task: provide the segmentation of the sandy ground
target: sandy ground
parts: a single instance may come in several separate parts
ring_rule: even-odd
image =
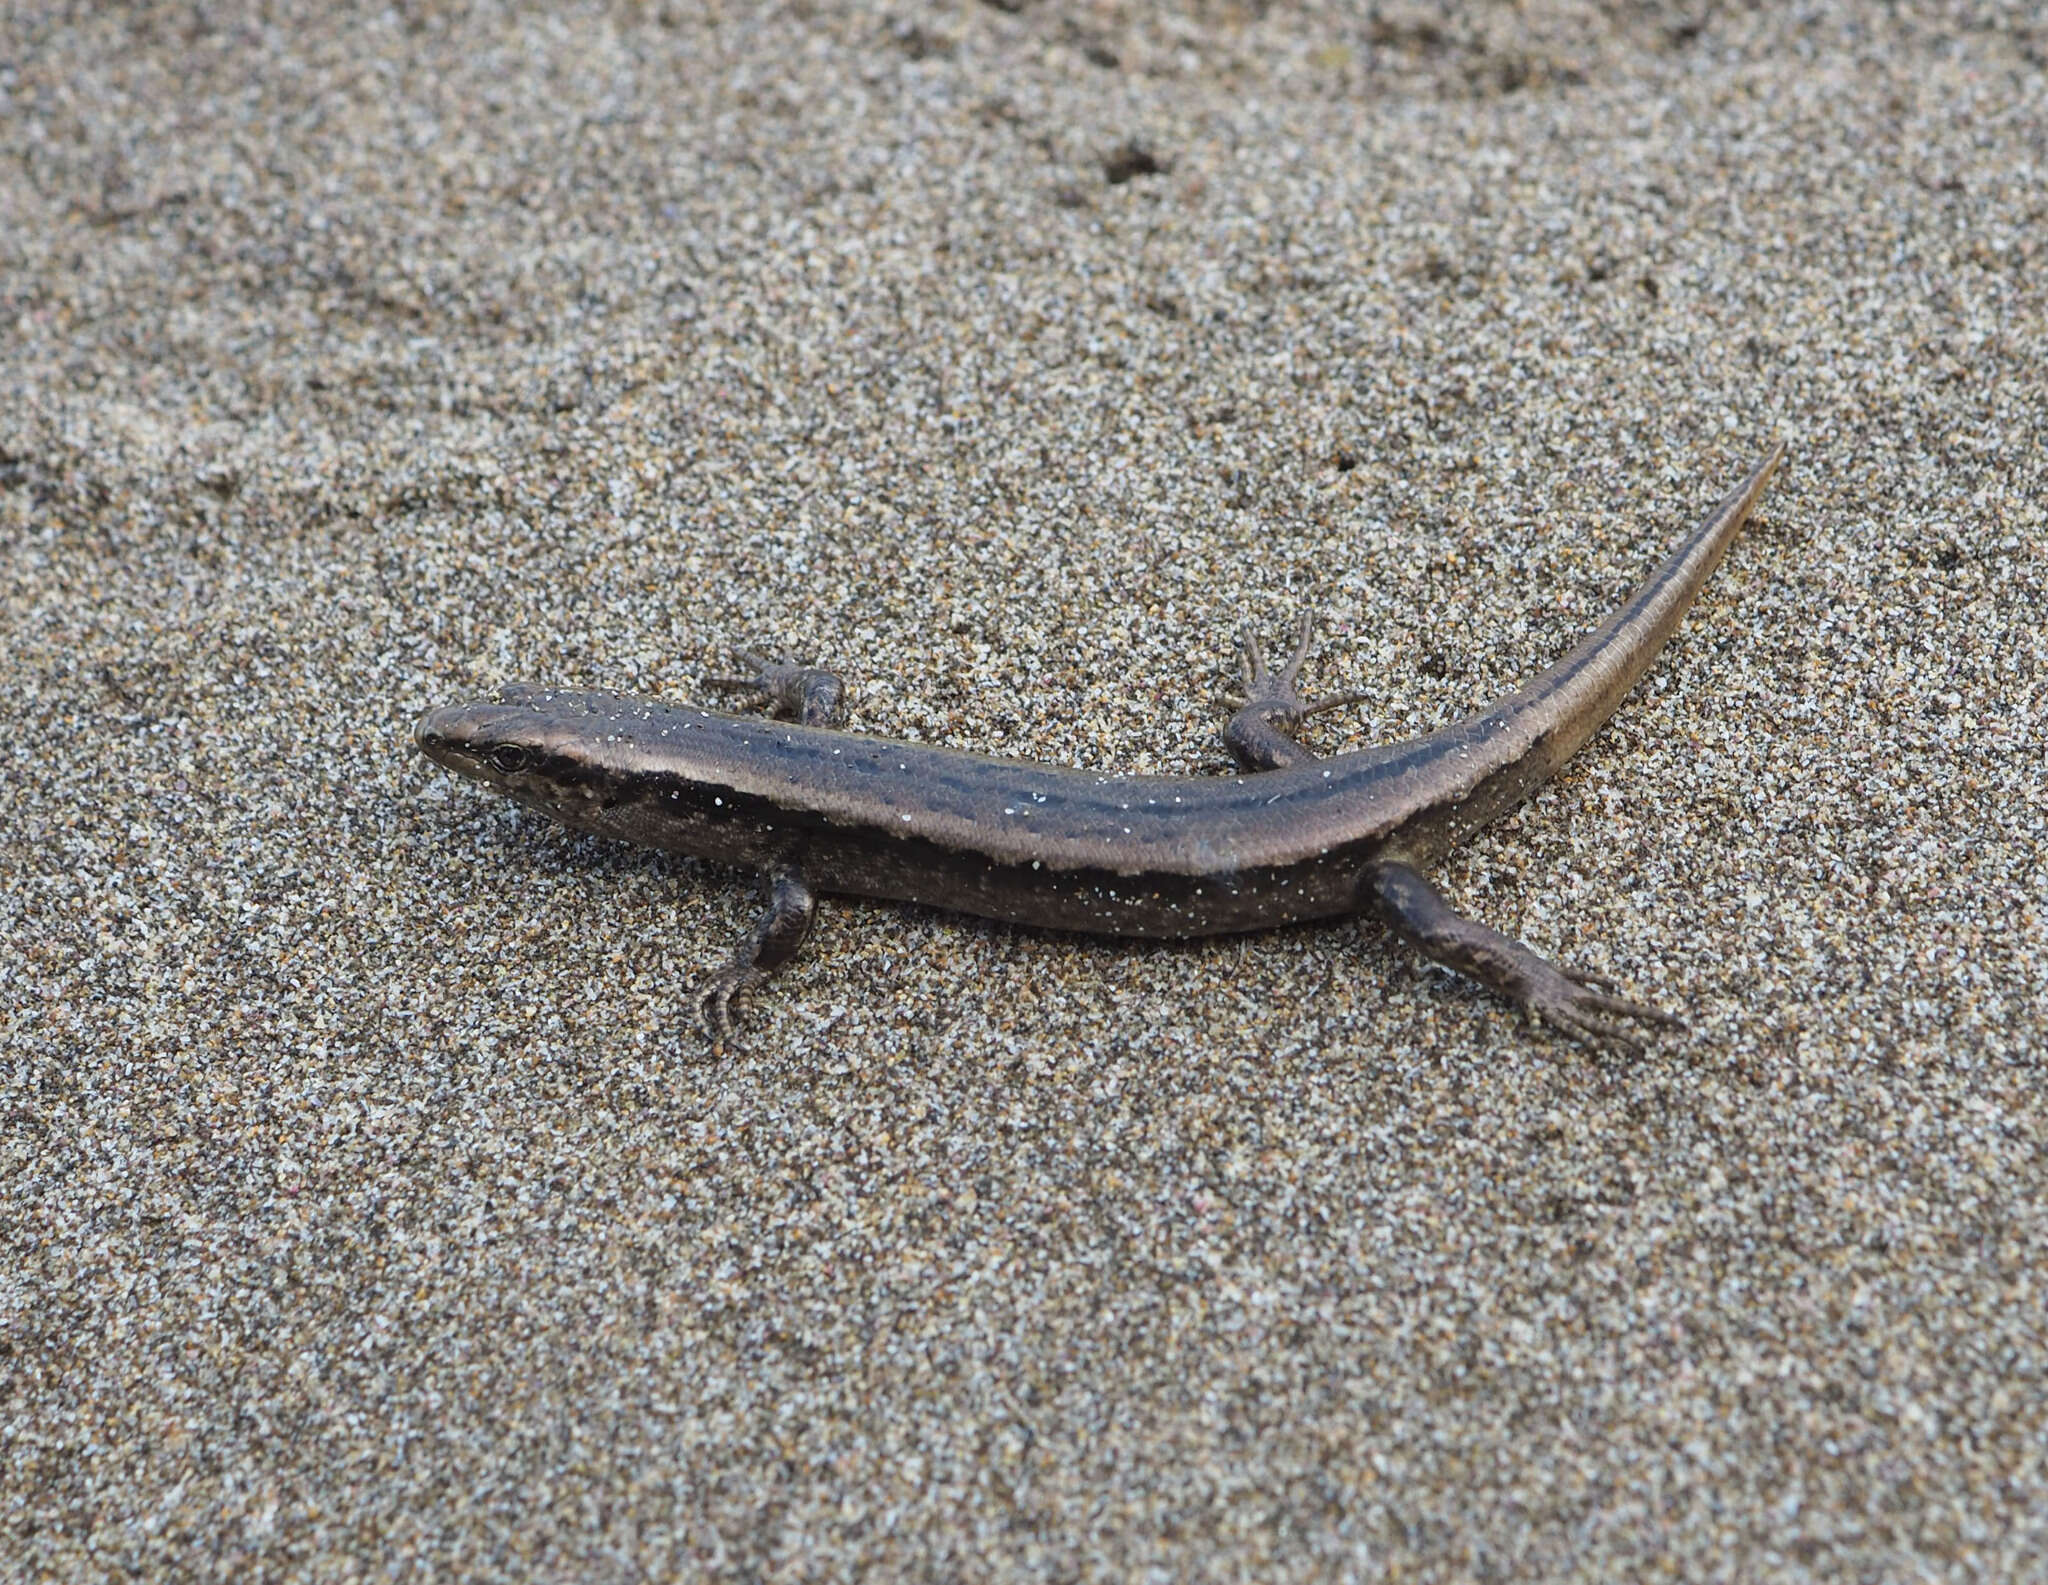
[[[792,3],[772,6],[119,8],[0,12],[0,499],[6,736],[0,781],[0,1575],[10,1578],[2038,1579],[2048,1575],[2046,1098],[2048,30],[2027,6],[1479,5],[1443,21],[1419,6]],[[690,696],[744,639],[839,665],[862,728],[1107,769],[1225,773],[1217,732],[1236,631],[1323,613],[1314,683],[1373,699],[1315,727],[1322,749],[1404,735],[1462,715],[1557,655],[1778,435],[1793,448],[1780,483],[1642,689],[1558,782],[1439,871],[1459,906],[1690,1018],[1639,1061],[1583,1053],[1395,945],[1371,921],[1166,947],[1054,937],[895,906],[838,903],[722,1062],[687,1028],[682,994],[753,913],[741,876],[568,836],[417,759],[416,714],[513,675]]]

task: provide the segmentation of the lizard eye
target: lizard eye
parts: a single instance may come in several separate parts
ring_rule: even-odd
[[[512,774],[525,767],[529,759],[528,751],[520,747],[507,745],[492,749],[487,756],[491,764],[501,773]]]

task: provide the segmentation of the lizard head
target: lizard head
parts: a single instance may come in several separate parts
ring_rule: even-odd
[[[413,736],[418,751],[444,767],[526,802],[547,805],[555,804],[568,767],[560,751],[561,725],[553,691],[528,684],[511,684],[484,698],[431,710],[415,726]]]

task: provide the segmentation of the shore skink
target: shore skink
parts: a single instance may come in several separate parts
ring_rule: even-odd
[[[1549,670],[1469,718],[1415,740],[1316,759],[1289,735],[1307,717],[1357,699],[1304,700],[1295,684],[1309,645],[1306,621],[1285,665],[1269,668],[1255,637],[1244,640],[1245,698],[1224,729],[1225,744],[1249,774],[1235,777],[1114,776],[841,731],[843,686],[831,672],[743,654],[750,676],[705,681],[754,691],[778,719],[716,712],[651,698],[513,683],[487,698],[430,711],[415,727],[416,746],[433,760],[582,831],[759,871],[767,903],[731,961],[697,988],[697,1004],[716,1041],[730,1040],[732,1001],[791,960],[811,926],[816,891],[898,900],[1033,926],[1132,937],[1195,937],[1373,911],[1432,959],[1475,979],[1581,1042],[1637,1048],[1622,1019],[1677,1025],[1671,1015],[1625,998],[1609,980],[1556,966],[1524,945],[1454,912],[1421,873],[1451,847],[1523,800],[1606,722],[1658,653],[1762,495],[1785,450],[1780,443],[1683,539],[1630,598]]]

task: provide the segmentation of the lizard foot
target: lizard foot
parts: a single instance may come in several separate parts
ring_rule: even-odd
[[[1290,730],[1310,717],[1364,701],[1365,694],[1349,693],[1313,701],[1304,700],[1297,689],[1298,676],[1310,650],[1313,616],[1304,611],[1296,623],[1296,647],[1277,673],[1270,668],[1257,634],[1248,629],[1241,639],[1243,692],[1225,699],[1240,711],[1253,710],[1276,727]]]
[[[714,974],[696,988],[692,996],[701,1027],[712,1042],[714,1055],[723,1056],[728,1044],[738,1049],[731,1013],[734,1001],[750,991],[768,978],[767,973],[750,962],[735,962]]]
[[[1590,973],[1559,968],[1524,948],[1528,960],[1520,965],[1520,983],[1512,994],[1530,1013],[1583,1045],[1616,1049],[1634,1058],[1643,1055],[1644,1044],[1616,1022],[1617,1018],[1630,1018],[1681,1030],[1687,1027],[1681,1018],[1616,994],[1614,981]]]
[[[806,725],[836,725],[844,711],[844,685],[833,672],[797,665],[785,656],[775,660],[755,650],[739,650],[734,657],[740,666],[751,669],[751,675],[702,677],[703,686],[749,692],[764,701],[770,716],[789,716]]]

